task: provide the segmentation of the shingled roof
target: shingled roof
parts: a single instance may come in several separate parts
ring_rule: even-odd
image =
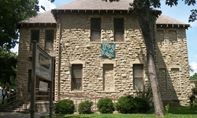
[[[115,1],[111,2],[110,0],[74,0],[74,1],[68,4],[66,4],[60,7],[55,9],[56,10],[129,10],[131,8],[130,3],[133,3],[133,0],[123,0]]]
[[[47,11],[47,12],[37,14],[36,16],[29,18],[20,22],[19,24],[22,25],[26,25],[30,26],[28,25],[32,26],[33,24],[33,26],[40,25],[47,25],[56,26],[56,18],[55,20],[53,13],[52,15],[51,11]]]
[[[174,25],[178,27],[183,26],[181,27],[185,26],[183,27],[189,27],[190,25],[181,21],[178,20],[165,15],[160,15],[156,22],[156,24],[161,26],[162,25]]]
[[[110,0],[74,0],[74,1],[68,4],[66,4],[58,8],[52,10],[53,13],[55,12],[54,11],[58,12],[59,11],[78,11],[83,10],[81,11],[88,10],[101,10],[105,11],[109,10],[114,11],[129,11],[130,7],[130,5],[133,0],[119,0],[119,2],[115,1],[116,2],[110,2]],[[20,24],[52,24],[52,25],[56,24],[56,21],[53,14],[51,13],[51,11],[50,11],[43,13],[36,16],[20,22]],[[178,20],[175,19],[168,16],[160,15],[156,22],[156,23],[158,27],[175,27],[173,26],[180,27],[185,27],[185,28],[189,27],[189,24],[187,24]]]

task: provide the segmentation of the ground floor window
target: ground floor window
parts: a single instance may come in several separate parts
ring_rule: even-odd
[[[83,65],[81,64],[72,64],[71,71],[71,90],[82,90],[82,71]]]
[[[113,68],[114,70],[114,65],[112,64],[104,64],[103,67],[103,90],[106,91],[114,91],[115,90],[114,81],[114,72]]]
[[[143,64],[134,64],[133,67],[133,84],[134,90],[142,91],[144,88],[143,72],[144,71],[143,66]]]
[[[167,83],[168,85],[167,80],[167,72],[166,68],[159,68],[159,77],[160,81],[159,79],[160,88],[163,89],[167,90]]]

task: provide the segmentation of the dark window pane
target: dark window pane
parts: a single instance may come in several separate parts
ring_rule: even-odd
[[[144,86],[143,75],[143,65],[141,64],[134,64],[133,67],[133,82],[134,88],[135,90],[139,90],[142,91]]]
[[[100,41],[101,35],[101,19],[99,18],[92,18],[91,21],[91,41]]]
[[[82,84],[82,64],[73,64],[72,67],[72,76],[71,74],[72,78],[70,79],[72,79],[71,84],[71,89],[74,90],[81,90]]]
[[[54,34],[54,30],[46,30],[45,33],[45,49],[48,50],[52,50],[53,46]]]
[[[133,73],[134,71],[134,77],[137,78],[143,78],[143,65],[141,64],[134,64],[133,69],[134,67]]]
[[[135,78],[134,81],[134,90],[142,91],[144,86],[143,83],[143,79],[141,78]]]
[[[159,88],[160,87],[162,91],[161,92],[165,90],[167,90],[167,83],[168,85],[167,80],[167,72],[166,68],[159,68],[159,77],[158,75],[159,82],[159,86],[160,84]],[[164,90],[164,88],[165,88],[165,89]]]
[[[38,30],[31,30],[31,41],[32,43],[35,39],[36,42],[39,42],[40,35],[40,31]]]
[[[124,19],[122,18],[115,18],[114,21],[114,41],[121,42],[119,41],[124,41]]]

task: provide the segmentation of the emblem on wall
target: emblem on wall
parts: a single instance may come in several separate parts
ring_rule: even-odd
[[[116,47],[115,43],[107,42],[103,42],[101,45],[101,56],[104,58],[115,58],[115,47]]]

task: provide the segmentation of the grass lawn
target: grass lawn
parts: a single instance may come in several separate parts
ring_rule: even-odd
[[[84,114],[82,115],[60,115],[53,117],[56,118],[155,118],[155,115],[153,114],[92,114],[88,115]],[[166,114],[164,118],[197,118],[197,114]],[[45,118],[47,118],[46,116]]]
[[[155,115],[153,113],[143,114],[98,114],[94,113],[96,114],[82,114],[76,115],[78,114],[74,115],[57,115],[53,117],[55,118],[155,118]],[[164,118],[197,118],[197,108],[193,109],[190,109],[190,107],[171,107],[168,109],[168,113],[166,113]],[[44,118],[49,118],[47,117],[41,117]]]

